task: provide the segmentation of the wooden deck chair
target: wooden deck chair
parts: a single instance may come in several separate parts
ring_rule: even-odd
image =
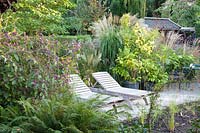
[[[116,104],[114,103],[119,102],[123,101],[123,98],[110,96],[108,95],[104,95],[96,93],[91,91],[90,89],[82,80],[77,74],[71,74],[70,77],[69,81],[69,85],[73,88],[73,90],[78,97],[85,100],[88,100],[92,98],[99,98],[100,100],[104,100],[103,102],[106,104],[113,104],[111,103]]]
[[[124,100],[126,100],[131,106],[131,102],[130,100],[138,99],[142,98],[145,102],[146,105],[148,105],[148,103],[146,97],[153,94],[152,92],[147,91],[143,90],[139,90],[127,88],[120,86],[116,80],[112,78],[112,77],[109,73],[105,72],[95,72],[97,73],[93,73],[92,75],[96,81],[95,85],[94,85],[95,87],[96,83],[100,84],[100,86],[105,90],[100,91],[100,93],[108,94],[111,95],[116,96],[120,96],[124,98]]]

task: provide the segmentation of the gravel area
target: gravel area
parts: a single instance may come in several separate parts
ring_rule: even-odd
[[[163,91],[159,93],[160,95],[160,96],[157,103],[163,108],[167,107],[171,102],[173,102],[177,104],[177,105],[187,103],[196,101],[200,100],[200,83],[196,83],[184,84],[186,83],[181,84],[181,88],[179,90],[179,85],[174,83],[173,84],[167,85],[165,87]],[[119,112],[124,111],[122,112],[127,112],[127,115],[126,113],[122,113],[119,115],[119,119],[123,121],[125,119],[127,119],[127,116],[134,118],[139,117],[142,111],[148,112],[149,106],[150,105],[145,105],[143,99],[139,99],[137,100],[133,100],[132,103],[132,109],[128,107],[127,103],[125,101],[121,103],[116,104],[117,107],[118,105],[118,109],[117,111]],[[106,111],[112,109],[113,107],[112,105],[108,105],[108,106],[101,108]],[[148,100],[149,102],[149,97]]]

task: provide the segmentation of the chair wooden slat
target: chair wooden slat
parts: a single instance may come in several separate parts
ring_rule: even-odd
[[[75,88],[75,90],[90,91],[91,91],[89,87],[86,86],[86,85],[81,79],[78,75],[74,74],[72,74],[71,76],[70,74],[70,79],[69,84]]]
[[[147,91],[142,90],[138,90],[122,87],[118,84],[116,80],[113,78],[112,77],[109,73],[105,72],[95,72],[97,73],[93,73],[92,75],[97,82],[98,83],[102,86],[104,90],[105,88],[105,93],[108,94],[115,96],[122,96],[127,98],[128,97],[129,99],[133,98],[131,99],[143,98],[146,104],[148,104],[146,100],[146,97],[150,95],[150,94],[154,94],[154,93]]]
[[[68,77],[70,77],[69,81],[69,85],[73,88],[73,90],[78,97],[80,97],[80,98],[88,100],[88,99],[97,97],[99,95],[96,93],[91,91],[90,89],[82,80],[77,74],[72,74]],[[123,99],[119,97],[111,97],[107,95],[102,95],[101,93],[101,99],[109,98],[104,102],[107,104],[115,102],[122,101]]]
[[[116,80],[113,79],[109,73],[105,72],[97,72],[92,74],[95,79],[104,89],[108,89],[112,88],[121,87],[116,81]]]

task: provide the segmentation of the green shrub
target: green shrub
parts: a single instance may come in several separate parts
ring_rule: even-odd
[[[198,16],[199,16],[200,8],[200,2],[198,1],[194,1],[194,2],[190,4],[190,2],[188,5],[188,1],[178,1],[172,0],[174,1],[165,1],[165,2],[162,6],[157,9],[158,13],[159,13],[162,15],[160,16],[165,18],[165,17],[169,18],[180,25],[184,27],[195,27],[197,37],[198,36],[200,35],[200,20]]]
[[[160,54],[162,53],[163,60],[165,68],[165,71],[168,73],[170,73],[174,71],[182,71],[183,69],[183,67],[188,66],[192,63],[194,62],[194,57],[191,55],[184,54],[180,53],[175,53],[177,52],[172,49],[166,47],[162,47],[164,48],[160,49]]]
[[[168,124],[168,128],[170,132],[174,132],[175,126],[175,115],[178,111],[178,108],[176,104],[172,102],[172,103],[169,104],[169,113]]]
[[[136,1],[128,0],[108,0],[106,1],[109,7],[109,11],[114,15],[121,16],[126,13],[137,14],[141,17],[141,18],[146,16],[146,11],[147,13],[146,8],[147,4],[146,0],[134,0]]]
[[[17,129],[23,133],[28,132],[38,133],[39,132],[46,133],[53,132],[78,133],[103,132],[111,133],[117,132],[118,128],[118,123],[114,117],[105,113],[98,111],[99,103],[94,99],[87,101],[81,101],[78,99],[74,99],[66,93],[62,93],[62,95],[57,95],[52,97],[48,99],[44,99],[40,101],[33,101],[35,102],[27,101],[21,101],[20,103],[22,106],[23,111],[20,111],[14,108],[15,107],[0,110],[0,118],[4,118],[0,122],[0,131],[5,133],[13,131]]]
[[[105,13],[105,9],[102,3],[101,2],[103,1],[95,0],[70,0],[76,4],[76,6],[71,10],[67,10],[69,11],[64,14],[63,13],[64,23],[69,26],[68,27],[67,29],[70,33],[70,35],[85,34],[91,34],[91,32],[92,32],[90,27],[94,21],[96,21],[100,19]]]
[[[121,35],[123,39],[124,45],[124,49],[119,52],[116,62],[117,65],[114,67],[113,71],[123,77],[125,80],[134,81],[152,82],[154,83],[161,84],[166,83],[167,79],[167,75],[168,74],[163,71],[163,66],[158,65],[160,64],[159,56],[154,48],[154,43],[157,36],[157,32],[155,31],[150,31],[144,28],[140,27],[137,23],[134,26],[131,22],[131,17],[129,14],[125,14],[121,19],[121,25],[120,29]]]
[[[84,35],[70,36],[65,35],[67,36],[62,35],[64,36],[60,35],[61,36],[56,35],[58,36],[54,36],[53,39],[56,40],[57,40],[62,43],[63,41],[63,43],[66,42],[71,42],[75,40],[76,41],[86,42],[91,40],[92,39],[90,35]]]
[[[51,34],[66,34],[66,25],[63,23],[64,19],[63,20],[62,14],[74,6],[70,1],[71,0],[62,0],[58,1],[50,0],[46,1],[42,0],[18,0],[17,2],[12,4],[12,8],[13,10],[10,9],[3,13],[2,16],[2,26],[3,24],[2,30],[5,31],[10,32],[14,30],[21,33],[25,32],[32,35],[37,33],[38,32],[42,32],[48,35]]]
[[[198,104],[196,112],[197,110],[198,113],[198,118],[194,120],[192,120],[192,126],[190,130],[190,132],[194,133],[194,132],[198,133],[196,132],[200,132],[200,114],[199,116],[200,112],[200,107]]]
[[[161,46],[158,50],[157,48],[158,53],[160,56],[160,63],[163,67],[164,65],[164,71],[168,73],[168,75],[172,75],[177,76],[184,75],[185,79],[191,80],[190,79],[194,78],[195,74],[195,73],[188,69],[184,69],[184,67],[189,67],[191,63],[194,63],[195,61],[195,57],[191,54],[183,53],[182,51],[174,50],[172,48],[164,46]]]
[[[105,31],[105,33],[100,39],[101,50],[102,56],[101,56],[103,67],[104,70],[108,70],[107,71],[112,73],[112,67],[114,67],[116,63],[115,62],[116,58],[117,60],[117,54],[119,53],[119,49],[122,49],[123,48],[122,41],[119,39],[121,38],[118,33],[114,30],[107,30],[109,31]]]
[[[29,37],[25,35],[20,35],[14,32],[12,33],[0,33],[0,94],[0,106],[7,106],[15,104],[16,100],[23,98],[33,97],[36,98],[41,98],[46,96],[53,91],[55,91],[57,87],[64,85],[67,80],[67,74],[70,70],[74,70],[74,65],[77,65],[73,61],[78,50],[79,50],[80,44],[78,43],[74,43],[70,45],[68,43],[60,45],[58,41],[45,39],[42,35],[38,35],[34,37]]]
[[[86,44],[83,44],[85,45],[81,47],[78,63],[78,65],[79,71],[81,76],[85,82],[86,83],[89,85],[91,85],[93,83],[94,79],[92,77],[92,73],[98,71],[100,67],[99,68],[99,64],[101,60],[101,55],[100,51],[96,48],[94,44],[90,43]]]
[[[117,54],[119,53],[119,49],[123,49],[123,46],[122,39],[117,28],[112,23],[112,17],[111,15],[108,19],[105,17],[101,20],[97,21],[99,22],[94,23],[93,28],[94,28],[96,37],[100,45],[100,50],[102,55],[101,58],[102,70],[110,72],[112,75],[112,66],[113,68],[116,64],[115,60],[117,59]]]

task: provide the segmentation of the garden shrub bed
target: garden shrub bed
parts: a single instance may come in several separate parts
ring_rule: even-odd
[[[69,41],[69,42],[77,40],[75,41],[81,41],[86,42],[91,40],[92,39],[90,35],[81,35],[73,36],[65,35],[67,36],[61,35],[57,35],[53,38],[56,40],[61,41],[59,42]]]
[[[199,123],[200,115],[200,101],[196,102],[194,102],[181,105],[178,105],[178,111],[179,112],[175,113],[174,121],[175,119],[175,124],[174,133],[184,133],[189,132],[196,133],[200,132],[200,127]],[[167,109],[162,110],[162,115],[156,120],[152,129],[151,132],[156,133],[171,133],[169,130],[168,122],[170,113],[169,112],[169,108],[165,108]],[[147,123],[147,122],[143,125],[141,123],[141,118],[137,117],[139,118],[134,118],[133,120],[129,121],[124,121],[124,124],[123,122],[125,128],[123,129],[130,129],[127,131],[138,132],[148,132],[149,126]],[[149,120],[145,120],[147,121]]]
[[[176,112],[175,119],[175,128],[174,132],[177,133],[182,133],[189,132],[192,127],[192,122],[200,117],[200,112],[198,112],[195,108],[195,112],[194,112],[190,110],[185,109],[184,105],[182,109],[182,110],[177,113]],[[158,133],[162,132],[163,133],[169,133],[169,131],[167,121],[167,117],[165,113],[156,123],[153,129],[153,131],[154,133]],[[196,103],[197,105],[199,104],[197,103]],[[193,104],[192,102],[191,105]],[[166,109],[165,112],[167,111]],[[186,106],[188,106],[187,104]],[[199,130],[200,132],[200,129]]]

